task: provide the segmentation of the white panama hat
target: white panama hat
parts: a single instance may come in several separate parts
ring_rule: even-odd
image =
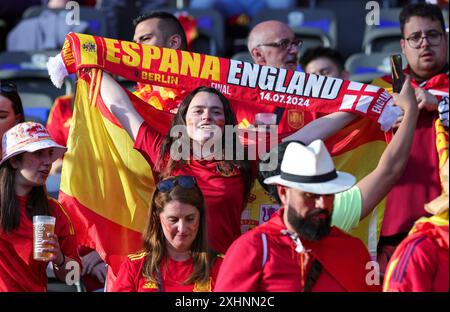
[[[49,148],[54,148],[54,152],[51,160],[52,162],[63,155],[66,152],[67,148],[54,142],[47,130],[43,125],[33,122],[24,122],[18,124],[4,133],[2,140],[2,160],[0,161],[0,165],[4,163],[8,159],[24,152],[34,152],[38,150]]]
[[[333,161],[322,140],[317,140],[306,146],[294,141],[287,146],[281,165],[281,174],[264,179],[264,183],[269,184],[277,184],[315,194],[335,194],[346,190],[352,187],[356,181],[355,177],[347,173],[336,171]]]

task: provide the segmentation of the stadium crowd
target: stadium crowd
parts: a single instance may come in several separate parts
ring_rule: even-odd
[[[448,40],[448,1],[380,1],[386,12],[395,12],[394,20],[380,20],[376,32],[367,25],[364,43],[376,33],[385,35],[386,45],[379,52],[359,53],[345,59],[338,46],[337,34],[331,30],[338,23],[326,14],[313,21],[307,19],[323,11],[314,1],[183,1],[183,9],[168,1],[81,1],[80,21],[73,24],[68,16],[74,1],[29,1],[36,6],[27,9],[22,2],[0,4],[0,35],[0,133],[2,137],[0,169],[0,292],[67,291],[74,284],[79,291],[150,292],[449,292],[448,132],[449,120]],[[56,217],[55,232],[44,239],[45,249],[51,256],[47,261],[34,260],[33,216],[44,215]],[[400,71],[390,64],[390,55],[400,54],[404,62]],[[28,93],[26,79],[30,85],[38,81],[46,87]],[[34,69],[36,58],[44,52],[46,65]],[[371,50],[383,43],[382,35],[371,42]],[[55,95],[54,88],[66,84],[72,87]],[[50,95],[52,106],[45,106],[40,95]],[[298,100],[294,106],[275,98]],[[15,61],[25,56],[31,65]],[[349,61],[362,57],[355,68]],[[220,72],[225,63],[228,73]]]

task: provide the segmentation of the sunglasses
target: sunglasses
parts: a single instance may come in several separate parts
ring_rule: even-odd
[[[17,88],[15,84],[10,82],[1,82],[0,80],[0,88],[1,92],[10,93],[17,92]]]
[[[169,192],[177,185],[181,186],[181,187],[186,189],[190,189],[197,185],[195,178],[192,176],[182,175],[174,177],[163,180],[156,184],[157,190],[163,193],[168,192]]]

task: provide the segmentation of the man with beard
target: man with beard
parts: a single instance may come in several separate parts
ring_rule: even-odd
[[[380,286],[366,284],[366,264],[370,262],[370,256],[362,241],[343,232],[337,228],[330,225],[334,194],[350,189],[355,184],[355,178],[349,174],[336,171],[332,160],[322,140],[315,140],[308,147],[296,142],[291,142],[286,149],[281,166],[281,174],[264,180],[268,184],[277,184],[277,190],[283,207],[267,222],[248,232],[235,241],[227,252],[216,282],[215,291],[261,292],[332,291],[380,291]],[[300,158],[303,166],[298,165]]]
[[[395,101],[405,111],[403,120],[391,143],[384,152],[376,169],[354,186],[355,178],[349,174],[336,171],[332,159],[323,142],[318,139],[307,146],[297,142],[289,142],[281,161],[280,174],[266,178],[264,183],[276,186],[281,207],[269,221],[244,234],[231,245],[226,254],[218,276],[215,291],[290,291],[381,291],[379,279],[370,272],[370,257],[363,243],[357,238],[350,236],[331,224],[331,216],[335,217],[334,209],[340,214],[344,222],[348,221],[348,216],[361,214],[365,207],[374,207],[385,195],[395,181],[402,173],[411,145],[418,114],[417,103],[408,78],[399,94],[393,95]],[[360,210],[356,214],[350,210]],[[339,197],[339,203],[334,200]]]

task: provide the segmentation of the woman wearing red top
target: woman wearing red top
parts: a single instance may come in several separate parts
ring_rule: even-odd
[[[143,250],[138,253],[129,255],[127,260],[122,264],[112,291],[131,292],[154,292],[158,291],[173,292],[212,291],[222,259],[217,257],[208,247],[205,214],[205,205],[202,193],[193,176],[175,176],[160,181],[154,194],[150,208],[146,229],[143,236]]]
[[[204,195],[207,212],[207,221],[209,242],[211,247],[221,253],[225,253],[228,247],[240,234],[240,217],[245,205],[253,180],[253,176],[249,161],[237,160],[236,153],[239,140],[233,139],[233,154],[230,160],[222,160],[225,153],[225,138],[224,129],[226,125],[236,126],[236,121],[228,100],[218,91],[212,88],[200,87],[192,92],[182,101],[171,125],[171,132],[178,127],[180,136],[173,137],[168,133],[161,133],[154,129],[151,124],[146,123],[136,111],[126,95],[110,76],[104,73],[101,89],[102,97],[105,103],[127,131],[135,142],[135,148],[140,151],[150,164],[155,177],[164,178],[169,176],[184,175],[194,176]],[[188,144],[187,154],[182,159],[176,160],[171,155],[177,143]],[[222,150],[206,153],[205,142],[221,143]],[[120,107],[126,104],[126,110]]]
[[[64,282],[68,272],[75,278],[76,272],[71,272],[80,261],[77,254],[77,247],[75,235],[70,220],[59,203],[48,197],[45,187],[45,183],[53,161],[64,153],[66,149],[53,141],[43,125],[31,122],[25,122],[17,125],[4,133],[2,143],[2,159],[0,163],[0,291],[47,291],[47,278],[46,273],[47,261],[37,261],[33,259],[33,231],[32,218],[36,215],[51,215],[56,218],[55,233],[42,242],[48,247],[42,250],[52,254],[50,260],[53,264],[55,275]]]
[[[108,74],[104,73],[100,89],[101,96],[105,104],[135,142],[134,148],[140,151],[153,169],[155,177],[159,176],[163,178],[172,175],[190,175],[195,177],[200,188],[204,194],[207,211],[207,221],[209,242],[211,247],[221,253],[225,253],[234,240],[239,237],[241,233],[240,224],[241,214],[245,207],[250,190],[255,176],[250,163],[238,155],[239,147],[239,141],[234,137],[228,137],[226,142],[225,126],[236,126],[236,119],[228,101],[220,92],[213,88],[207,87],[199,87],[187,95],[180,105],[171,125],[171,131],[167,133],[160,133],[150,124],[145,122],[136,110],[123,89]],[[313,139],[326,137],[339,129],[354,118],[352,114],[342,113],[335,120],[319,119],[303,128],[297,133],[295,138],[309,144]],[[212,146],[217,147],[222,142],[222,150],[211,150]],[[232,153],[224,148],[233,143]],[[184,156],[181,160],[173,156]]]

